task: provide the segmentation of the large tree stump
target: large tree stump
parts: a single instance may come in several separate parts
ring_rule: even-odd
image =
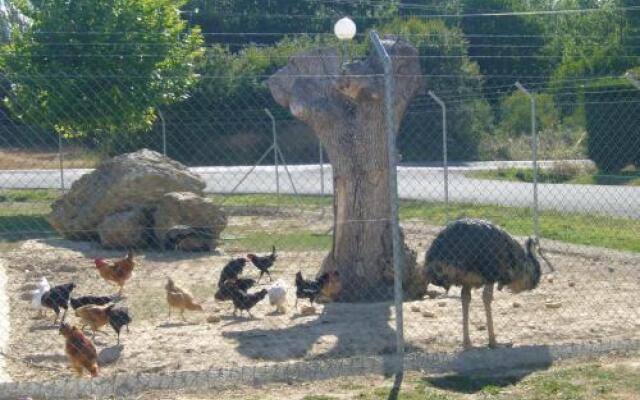
[[[334,189],[334,228],[332,249],[323,263],[322,271],[339,270],[343,285],[341,300],[356,301],[388,299],[393,295],[393,277],[391,228],[390,224],[389,167],[385,122],[383,66],[373,50],[367,58],[342,66],[336,48],[320,48],[290,58],[288,64],[269,78],[268,85],[275,100],[295,116],[309,125],[325,147],[333,169]],[[422,79],[417,50],[406,41],[387,36],[382,42],[392,58],[395,83],[395,120],[399,124],[409,103],[421,88]],[[415,254],[404,245],[405,292],[413,296],[420,293],[415,268]]]

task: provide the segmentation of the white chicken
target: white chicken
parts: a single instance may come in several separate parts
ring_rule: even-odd
[[[50,290],[50,286],[48,281],[46,277],[42,277],[38,285],[37,289],[31,291],[32,297],[31,304],[32,308],[39,310],[39,316],[42,317],[43,313],[46,309],[46,308],[42,306],[41,300],[43,295]]]
[[[281,280],[277,280],[268,290],[269,301],[271,305],[276,307],[276,312],[283,314],[287,312],[285,307],[287,300],[287,286],[285,282]]]

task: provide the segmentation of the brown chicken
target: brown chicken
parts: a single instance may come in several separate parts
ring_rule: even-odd
[[[112,263],[109,263],[102,258],[97,258],[94,260],[96,268],[98,271],[101,277],[107,281],[112,282],[118,285],[120,289],[118,294],[122,293],[125,283],[132,277],[135,264],[133,251],[129,250],[125,258],[116,261]]]
[[[95,335],[98,330],[109,322],[109,315],[111,310],[114,306],[114,304],[105,306],[93,305],[86,305],[78,308],[75,311],[76,316],[80,318],[83,324],[81,328],[82,330],[87,325],[89,325],[93,333],[93,337],[95,340]]]
[[[94,346],[77,327],[62,323],[59,330],[60,334],[64,336],[66,341],[65,350],[70,362],[72,369],[82,376],[85,369],[94,377],[98,376],[97,352]]]
[[[169,318],[173,307],[179,309],[183,320],[185,320],[184,313],[185,310],[198,311],[203,311],[203,307],[194,301],[193,296],[187,291],[176,286],[172,279],[169,277],[165,287],[167,294],[167,300],[169,307]]]

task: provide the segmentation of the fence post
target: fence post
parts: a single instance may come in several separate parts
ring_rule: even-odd
[[[538,176],[537,153],[538,138],[536,124],[536,105],[535,96],[524,87],[520,82],[515,82],[515,86],[527,96],[528,96],[531,102],[531,129],[533,173],[533,214],[534,236],[539,239],[539,221],[538,198]]]
[[[159,117],[161,121],[162,139],[163,154],[166,158],[167,155],[166,136],[166,122],[163,114],[161,110],[159,108],[157,111]]]
[[[279,210],[280,202],[280,194],[279,175],[278,152],[277,133],[276,122],[275,118],[269,109],[265,108],[264,110],[271,120],[272,126],[272,131],[274,151],[274,165],[275,171],[276,193],[276,206]]]
[[[429,96],[435,101],[439,104],[442,110],[442,130],[443,152],[443,162],[444,184],[445,215],[447,224],[449,221],[449,201],[448,178],[448,159],[447,136],[447,115],[446,106],[444,102],[437,96],[431,91],[428,91]]]
[[[401,246],[398,213],[397,157],[396,144],[396,128],[394,100],[394,81],[392,60],[382,43],[376,31],[371,31],[370,37],[381,60],[384,68],[385,102],[385,116],[389,164],[390,206],[390,217],[391,223],[394,281],[394,291],[396,326],[397,375],[394,384],[394,390],[398,390],[402,380],[404,368],[403,300],[402,277],[402,250]]]
[[[323,157],[323,146],[321,141],[319,139],[318,144],[319,156],[320,178],[320,184],[321,198],[323,198],[325,193],[324,176],[324,170],[323,166],[324,162]],[[323,205],[321,212],[320,220],[324,219],[325,211],[324,207]]]
[[[58,133],[58,145],[59,159],[60,181],[60,189],[63,194],[65,190],[64,173],[64,163],[63,152],[62,133]]]

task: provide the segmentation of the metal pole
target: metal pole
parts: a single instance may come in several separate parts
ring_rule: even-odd
[[[322,143],[319,139],[318,144],[319,156],[320,178],[320,182],[321,198],[324,197],[325,190],[324,179],[324,173],[323,162],[324,164],[323,155],[323,148]],[[321,210],[321,214],[320,219],[324,219],[325,211],[324,205]]]
[[[539,223],[538,200],[538,175],[537,154],[538,138],[536,126],[536,105],[535,96],[526,89],[520,82],[516,82],[516,87],[529,97],[531,102],[531,129],[533,174],[533,214],[534,236],[539,239]]]
[[[58,133],[58,142],[59,158],[60,180],[60,189],[63,194],[65,190],[64,175],[63,151],[62,134]]]
[[[158,108],[157,112],[159,117],[161,121],[162,135],[162,140],[163,154],[166,158],[167,154],[166,137],[166,122],[163,113]]]
[[[370,37],[383,64],[384,70],[385,98],[385,115],[389,165],[390,205],[394,280],[394,289],[396,324],[396,349],[398,361],[397,382],[401,382],[404,368],[404,347],[403,320],[402,253],[398,215],[398,196],[396,146],[396,124],[394,101],[394,72],[391,58],[382,43],[376,31],[371,31]]]
[[[428,93],[434,101],[438,103],[442,109],[442,133],[443,155],[444,190],[445,210],[446,223],[450,222],[449,221],[449,201],[448,178],[448,158],[447,135],[447,117],[446,106],[444,102],[430,90]]]
[[[280,203],[280,194],[279,175],[279,171],[278,158],[279,148],[277,142],[277,137],[276,122],[275,118],[269,109],[265,108],[264,110],[266,114],[270,117],[272,124],[272,130],[274,153],[275,183],[276,181],[276,201],[277,209],[279,209]]]

